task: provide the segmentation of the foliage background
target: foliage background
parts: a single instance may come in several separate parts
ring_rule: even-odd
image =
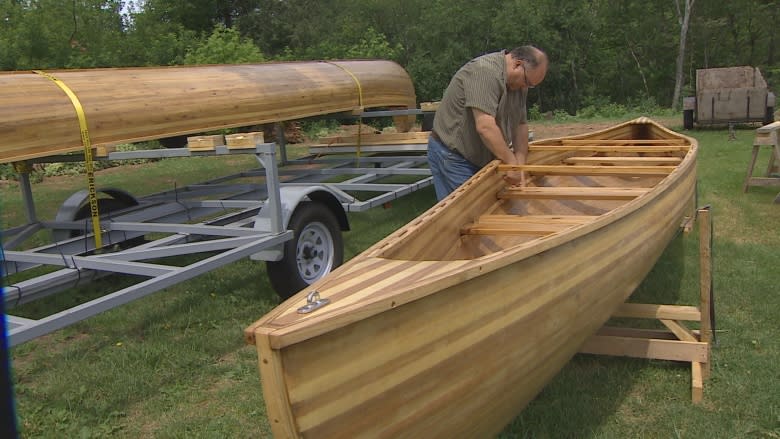
[[[680,34],[677,8],[679,0],[445,0],[249,0],[0,0],[0,70],[164,65],[309,59],[382,58],[398,61],[414,79],[419,101],[438,100],[456,68],[478,54],[533,42],[551,55],[551,69],[543,86],[531,92],[530,101],[541,113],[559,110],[574,114],[586,108],[600,108],[614,104],[636,107],[651,105],[671,107],[675,80],[675,66]],[[780,80],[780,61],[776,50],[778,9],[776,0],[735,0],[726,2],[698,1],[693,9],[684,68],[685,85],[682,96],[690,95],[696,68],[742,65],[760,66],[770,85]]]

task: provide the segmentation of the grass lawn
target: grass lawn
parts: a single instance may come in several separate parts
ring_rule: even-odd
[[[243,345],[242,329],[278,304],[262,263],[243,260],[12,349],[12,361],[19,425],[25,437],[137,437],[182,438],[270,437],[253,347]],[[729,141],[727,130],[705,130],[688,133],[699,140],[699,205],[712,204],[714,225],[714,277],[718,344],[713,350],[712,378],[705,385],[704,404],[690,404],[690,367],[680,363],[578,355],[498,437],[505,438],[743,438],[780,438],[780,344],[776,335],[780,313],[780,205],[771,203],[780,188],[753,188],[743,195],[742,185],[751,149],[754,130],[737,130],[737,141]],[[116,186],[138,193],[152,193],[178,185],[196,182],[255,165],[251,158],[173,159],[97,173],[97,186]],[[632,300],[637,302],[695,304],[698,299],[698,233],[677,236]],[[350,214],[352,230],[345,235],[345,255],[348,259],[426,210],[435,201],[431,186],[394,202],[391,208]],[[40,218],[52,218],[57,207],[69,193],[84,187],[84,177],[56,177],[34,185]],[[106,278],[84,287],[65,298],[56,297],[15,310],[24,315],[34,315],[114,286],[118,279]],[[23,222],[16,184],[0,186],[1,217],[5,227]],[[763,154],[760,162],[765,168],[768,155]]]

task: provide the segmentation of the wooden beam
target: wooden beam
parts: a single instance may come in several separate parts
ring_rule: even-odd
[[[613,315],[614,317],[631,318],[664,319],[670,320],[701,321],[701,313],[697,307],[693,306],[667,305],[623,303]]]
[[[700,362],[692,362],[691,365],[692,380],[691,384],[692,398],[692,402],[695,404],[701,403],[703,400],[703,381],[704,383],[703,364]]]
[[[565,163],[570,163],[574,164],[581,163],[585,163],[589,164],[596,163],[627,166],[636,165],[645,165],[649,166],[656,165],[677,165],[683,160],[678,157],[596,157],[592,156],[584,157],[579,156],[577,157],[570,157],[564,160]]]
[[[649,329],[633,328],[609,326],[604,326],[597,331],[597,335],[642,338],[673,340],[679,340],[679,338],[673,333],[667,329]],[[692,332],[697,338],[700,334],[700,331],[694,330]]]
[[[687,341],[699,341],[694,335],[690,329],[684,326],[675,320],[663,319],[659,320],[676,335],[680,340]]]
[[[591,166],[585,165],[581,166],[561,165],[500,165],[498,168],[499,172],[520,171],[524,171],[536,174],[555,175],[582,175],[605,176],[666,176],[677,168],[673,166]]]
[[[587,200],[630,200],[646,193],[651,189],[644,188],[605,187],[511,187],[499,192],[498,197],[502,199],[564,199]]]
[[[708,344],[703,342],[692,342],[677,340],[643,339],[639,338],[595,335],[588,339],[580,349],[581,353],[618,356],[624,356],[638,358],[707,363],[708,359]]]

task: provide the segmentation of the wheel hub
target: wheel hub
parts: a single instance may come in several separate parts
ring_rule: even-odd
[[[299,274],[303,280],[310,284],[317,280],[331,270],[333,264],[334,250],[334,246],[333,239],[328,231],[327,227],[321,223],[310,223],[301,231],[296,251],[296,257]]]

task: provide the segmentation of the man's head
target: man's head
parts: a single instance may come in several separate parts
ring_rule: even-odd
[[[507,88],[514,90],[526,88],[533,88],[540,84],[544,79],[546,75],[548,64],[548,59],[546,54],[534,46],[527,45],[517,47],[507,52],[506,56],[507,68]]]

